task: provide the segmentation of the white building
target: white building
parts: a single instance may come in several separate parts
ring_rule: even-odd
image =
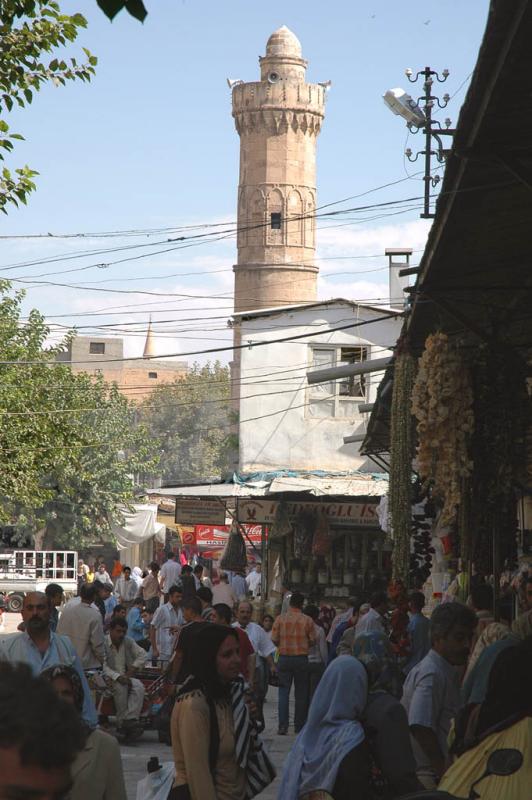
[[[344,444],[343,437],[364,432],[368,414],[360,412],[358,405],[374,401],[382,372],[312,386],[308,385],[306,374],[309,370],[389,356],[401,328],[400,310],[352,302],[343,298],[326,301],[236,313],[233,320],[242,345],[269,342],[264,346],[243,347],[240,353],[241,373],[239,423],[239,472],[244,473],[281,469],[341,471],[374,470],[376,466],[358,454],[358,444]],[[303,337],[282,342],[286,337]]]

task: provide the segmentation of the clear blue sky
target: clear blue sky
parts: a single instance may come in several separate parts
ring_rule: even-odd
[[[142,26],[123,12],[110,24],[92,0],[62,2],[65,12],[82,11],[90,25],[70,51],[77,56],[83,44],[99,57],[96,77],[91,84],[76,83],[63,88],[46,88],[27,110],[12,115],[12,127],[25,135],[9,166],[27,163],[39,170],[38,189],[25,209],[11,211],[0,229],[1,234],[57,233],[164,227],[235,219],[239,142],[233,123],[226,77],[257,80],[258,59],[271,32],[284,23],[300,38],[309,66],[308,81],[333,80],[318,149],[318,204],[333,202],[406,176],[403,154],[406,132],[403,122],[386,109],[381,98],[384,89],[407,84],[403,68],[448,67],[452,74],[442,90],[453,94],[473,70],[486,20],[488,0],[429,0],[398,3],[387,0],[335,0],[327,4],[306,0],[255,2],[251,0],[145,0],[150,14]],[[230,241],[168,253],[110,267],[54,276],[49,279],[75,283],[113,279],[105,287],[188,293],[195,295],[225,294],[226,301],[177,300],[184,309],[220,308],[216,311],[154,313],[163,352],[194,349],[193,324],[179,337],[170,326],[163,337],[161,319],[230,313],[235,242]],[[385,293],[386,271],[355,274],[384,267],[384,258],[359,258],[399,244],[421,249],[429,225],[414,210],[401,216],[365,222],[351,215],[341,227],[325,227],[318,237],[323,277],[320,296],[380,297]],[[153,239],[3,240],[0,244],[0,273],[20,277],[76,268],[120,257],[108,255],[4,271],[12,263],[90,248],[144,243]],[[148,302],[150,297],[40,287],[29,290],[28,303],[51,315]],[[418,180],[411,180],[345,205],[420,195],[422,187]],[[468,80],[445,111],[456,121]],[[145,318],[144,306],[138,317],[99,317],[99,324]],[[141,336],[128,338],[128,353],[138,353]],[[152,310],[163,310],[162,298],[153,298]],[[194,337],[208,348],[208,335]],[[407,144],[415,150],[419,142],[412,136]],[[420,166],[406,163],[410,174]],[[146,280],[122,283],[132,277]],[[211,332],[218,340],[227,334]],[[79,319],[85,325],[96,318]]]

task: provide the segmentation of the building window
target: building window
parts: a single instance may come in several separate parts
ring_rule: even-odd
[[[148,374],[148,378],[151,379],[157,379],[158,375],[158,373],[156,372],[149,372]]]
[[[101,342],[90,342],[89,347],[89,354],[105,354],[105,343]]]
[[[282,222],[282,216],[280,212],[272,212],[270,216],[271,218],[271,229],[276,230],[281,230]]]
[[[310,386],[308,390],[308,416],[324,418],[330,417],[341,418],[354,418],[358,416],[358,404],[366,400],[366,378],[362,375]],[[353,346],[349,347],[311,347],[311,364],[314,369],[325,369],[363,361],[368,359],[368,347]]]

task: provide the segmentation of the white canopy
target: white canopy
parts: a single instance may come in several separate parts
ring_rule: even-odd
[[[134,504],[132,512],[124,506],[120,510],[125,522],[121,525],[112,525],[112,532],[116,539],[118,550],[123,550],[128,549],[135,545],[139,545],[154,537],[163,544],[165,540],[165,525],[161,523],[157,522],[157,516],[158,506],[155,504]]]

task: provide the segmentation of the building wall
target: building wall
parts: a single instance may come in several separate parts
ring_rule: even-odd
[[[366,376],[365,398],[348,399],[349,416],[316,417],[310,406],[311,391],[305,375],[311,364],[314,349],[366,346],[368,358],[382,358],[392,354],[388,347],[397,341],[402,319],[395,317],[350,330],[326,332],[330,329],[354,322],[368,321],[384,315],[380,312],[340,303],[331,306],[308,308],[245,320],[237,326],[243,343],[264,341],[313,332],[323,324],[323,334],[300,340],[241,350],[241,373],[239,439],[239,469],[244,472],[288,468],[303,470],[331,470],[336,471],[372,468],[365,457],[359,456],[359,444],[343,445],[344,436],[363,432],[369,415],[358,412],[358,403],[373,402],[383,373],[376,373]]]
[[[186,374],[188,367],[186,362],[174,361],[166,361],[158,359],[126,360],[113,360],[123,358],[123,340],[112,337],[80,337],[75,338],[67,351],[58,355],[57,361],[72,362],[72,371],[77,373],[85,372],[91,375],[101,374],[106,382],[117,384],[119,390],[129,399],[139,403],[145,400],[157,386],[173,382]],[[91,343],[105,346],[105,353],[90,353]]]

